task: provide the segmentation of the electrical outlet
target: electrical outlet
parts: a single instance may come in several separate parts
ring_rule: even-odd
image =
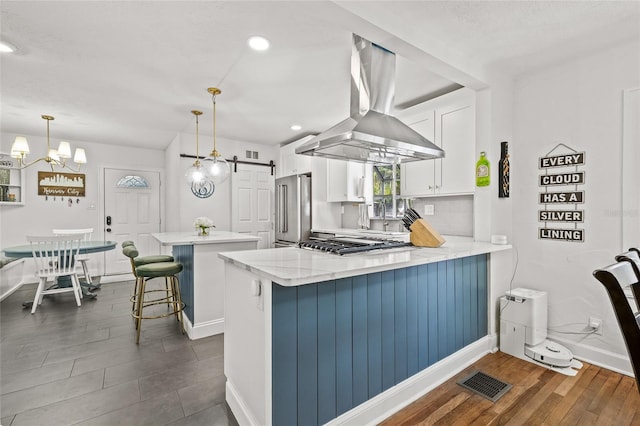
[[[595,334],[603,336],[603,320],[599,318],[591,316],[590,316],[588,320],[588,326],[595,330],[594,333]]]
[[[424,206],[424,214],[428,216],[434,215],[435,214],[434,209],[434,205],[430,205],[428,204]]]

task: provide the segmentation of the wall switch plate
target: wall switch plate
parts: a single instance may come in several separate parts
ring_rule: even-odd
[[[435,213],[434,205],[430,204],[428,204],[424,206],[424,214],[428,216],[436,214]]]

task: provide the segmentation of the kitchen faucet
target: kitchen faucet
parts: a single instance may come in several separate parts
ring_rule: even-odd
[[[386,232],[389,224],[387,220],[386,219],[386,206],[384,202],[381,202],[380,204],[381,210],[380,208],[382,218],[383,220],[382,224],[383,228],[383,231]]]

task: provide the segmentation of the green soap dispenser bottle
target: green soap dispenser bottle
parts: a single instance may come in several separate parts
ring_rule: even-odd
[[[484,151],[480,153],[480,158],[476,164],[476,186],[481,187],[490,185],[490,163],[486,157],[486,153]]]

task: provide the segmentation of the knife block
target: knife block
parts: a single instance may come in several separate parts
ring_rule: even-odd
[[[411,224],[410,229],[410,241],[414,246],[425,247],[433,247],[431,248],[440,247],[446,241],[428,222],[423,219],[418,219]]]

